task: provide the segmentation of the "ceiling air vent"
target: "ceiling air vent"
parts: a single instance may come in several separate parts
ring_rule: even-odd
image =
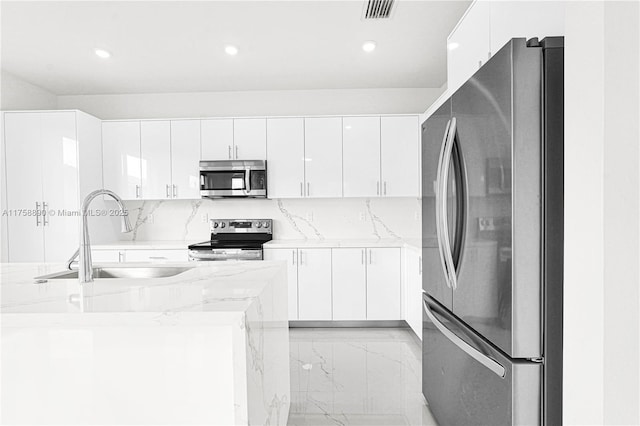
[[[385,19],[390,18],[393,7],[396,0],[368,0],[365,4],[364,10],[363,19]]]

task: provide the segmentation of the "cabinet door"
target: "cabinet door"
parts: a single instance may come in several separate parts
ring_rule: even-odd
[[[333,320],[366,320],[366,284],[365,249],[354,248],[344,249],[332,249],[332,292]]]
[[[304,122],[302,118],[267,119],[267,134],[268,192],[269,198],[298,198],[303,196],[304,172]]]
[[[367,319],[372,320],[397,320],[401,319],[400,298],[400,277],[401,273],[400,258],[400,248],[373,248],[367,250]]]
[[[266,160],[266,119],[257,118],[257,119],[233,119],[234,131],[234,147],[233,158],[239,160]]]
[[[169,121],[141,121],[141,155],[142,177],[142,198],[153,200],[171,198],[171,134]]]
[[[126,250],[124,253],[125,262],[175,262],[188,261],[188,250],[186,249],[181,250],[171,249],[153,249],[149,250]]]
[[[211,119],[201,121],[201,160],[231,160],[233,151],[233,119]]]
[[[306,185],[305,190],[306,196],[311,198],[320,197],[342,197],[342,117],[330,117],[328,118],[305,118],[305,145],[304,149],[305,165],[305,177]]]
[[[368,197],[380,195],[380,117],[343,117],[343,192],[345,197]]]
[[[289,320],[297,320],[298,318],[298,253],[297,249],[268,249],[264,248],[264,260],[269,261],[284,261],[287,267],[288,287],[288,304]]]
[[[406,266],[404,275],[406,286],[406,292],[404,297],[406,301],[406,313],[405,318],[410,327],[419,338],[422,338],[422,284],[421,280],[422,274],[422,260],[420,255],[413,250],[405,249],[406,257]]]
[[[332,320],[331,276],[331,249],[299,249],[298,286],[299,320]]]
[[[419,125],[417,116],[405,116],[401,117],[381,117],[381,173],[382,187],[381,192],[383,196],[408,197],[419,197],[419,175],[418,171],[420,154],[419,147]]]
[[[467,11],[447,40],[448,46],[447,66],[448,90],[452,93],[456,90],[466,81],[489,59],[491,50],[490,39],[490,2],[477,1],[472,3]]]
[[[102,122],[103,162],[103,180],[105,189],[112,190],[124,199],[133,199],[140,198],[141,174],[140,129],[140,122],[136,121],[118,122]]]
[[[4,113],[4,124],[7,206],[11,213],[7,218],[8,261],[13,262],[44,262],[44,245],[43,220],[42,216],[30,215],[20,215],[15,211],[24,211],[35,213],[36,209],[41,211],[43,198],[42,185],[42,160],[40,115],[36,113]]]
[[[199,161],[201,157],[200,149],[201,145],[200,136],[200,120],[176,120],[171,122],[171,163],[172,185],[171,192],[173,198],[186,199],[200,199],[199,172]]]
[[[43,178],[42,183],[44,204],[47,210],[75,212],[80,208],[79,192],[78,143],[76,133],[76,112],[51,112],[41,114],[41,134],[42,152],[44,159],[42,167]],[[66,215],[56,214],[44,216],[43,221],[44,225],[45,257],[45,262],[62,262],[67,260],[79,246],[80,218],[74,215]]]

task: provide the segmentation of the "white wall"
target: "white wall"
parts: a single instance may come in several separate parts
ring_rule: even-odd
[[[57,109],[57,99],[56,95],[38,86],[32,84],[2,69],[0,76],[0,110],[8,111],[9,110],[36,110]]]
[[[101,95],[58,96],[58,105],[59,109],[78,109],[103,119],[212,117],[227,116],[320,115],[376,114],[381,113],[421,113],[441,94],[441,88],[408,88],[406,89],[381,89],[305,90],[226,92],[174,93]]]
[[[640,361],[639,275],[638,264],[640,253],[638,194],[640,190],[638,171],[640,167],[638,118],[640,114],[638,28],[640,17],[637,2],[568,2],[566,12],[565,77],[565,198],[564,419],[566,424],[640,424],[640,373],[637,368]]]

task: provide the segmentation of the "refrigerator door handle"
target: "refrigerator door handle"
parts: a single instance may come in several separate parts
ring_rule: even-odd
[[[501,364],[486,355],[466,342],[451,331],[441,322],[438,320],[425,299],[423,299],[423,306],[426,314],[439,331],[453,343],[470,356],[479,362],[501,378],[505,377],[506,370]]]
[[[441,232],[442,236],[444,257],[448,274],[448,279],[451,287],[454,291],[457,287],[457,275],[453,258],[453,253],[449,236],[448,211],[447,204],[447,200],[449,169],[451,163],[453,151],[453,146],[455,142],[456,126],[456,118],[451,118],[451,123],[444,147],[443,151],[442,168],[440,177],[441,181],[440,190],[440,213],[442,228]]]
[[[436,231],[439,255],[443,271],[445,275],[445,281],[448,288],[451,288],[449,276],[448,266],[445,255],[444,248],[445,246],[443,238],[443,224],[441,204],[447,201],[442,199],[442,188],[443,184],[442,179],[443,164],[451,121],[450,119],[447,123],[442,142],[438,163],[436,178],[436,189],[435,193],[436,199],[435,203],[436,217]]]

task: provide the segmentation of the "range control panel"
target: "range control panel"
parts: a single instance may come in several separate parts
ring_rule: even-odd
[[[210,229],[212,234],[227,233],[265,233],[272,234],[272,219],[210,219]]]

